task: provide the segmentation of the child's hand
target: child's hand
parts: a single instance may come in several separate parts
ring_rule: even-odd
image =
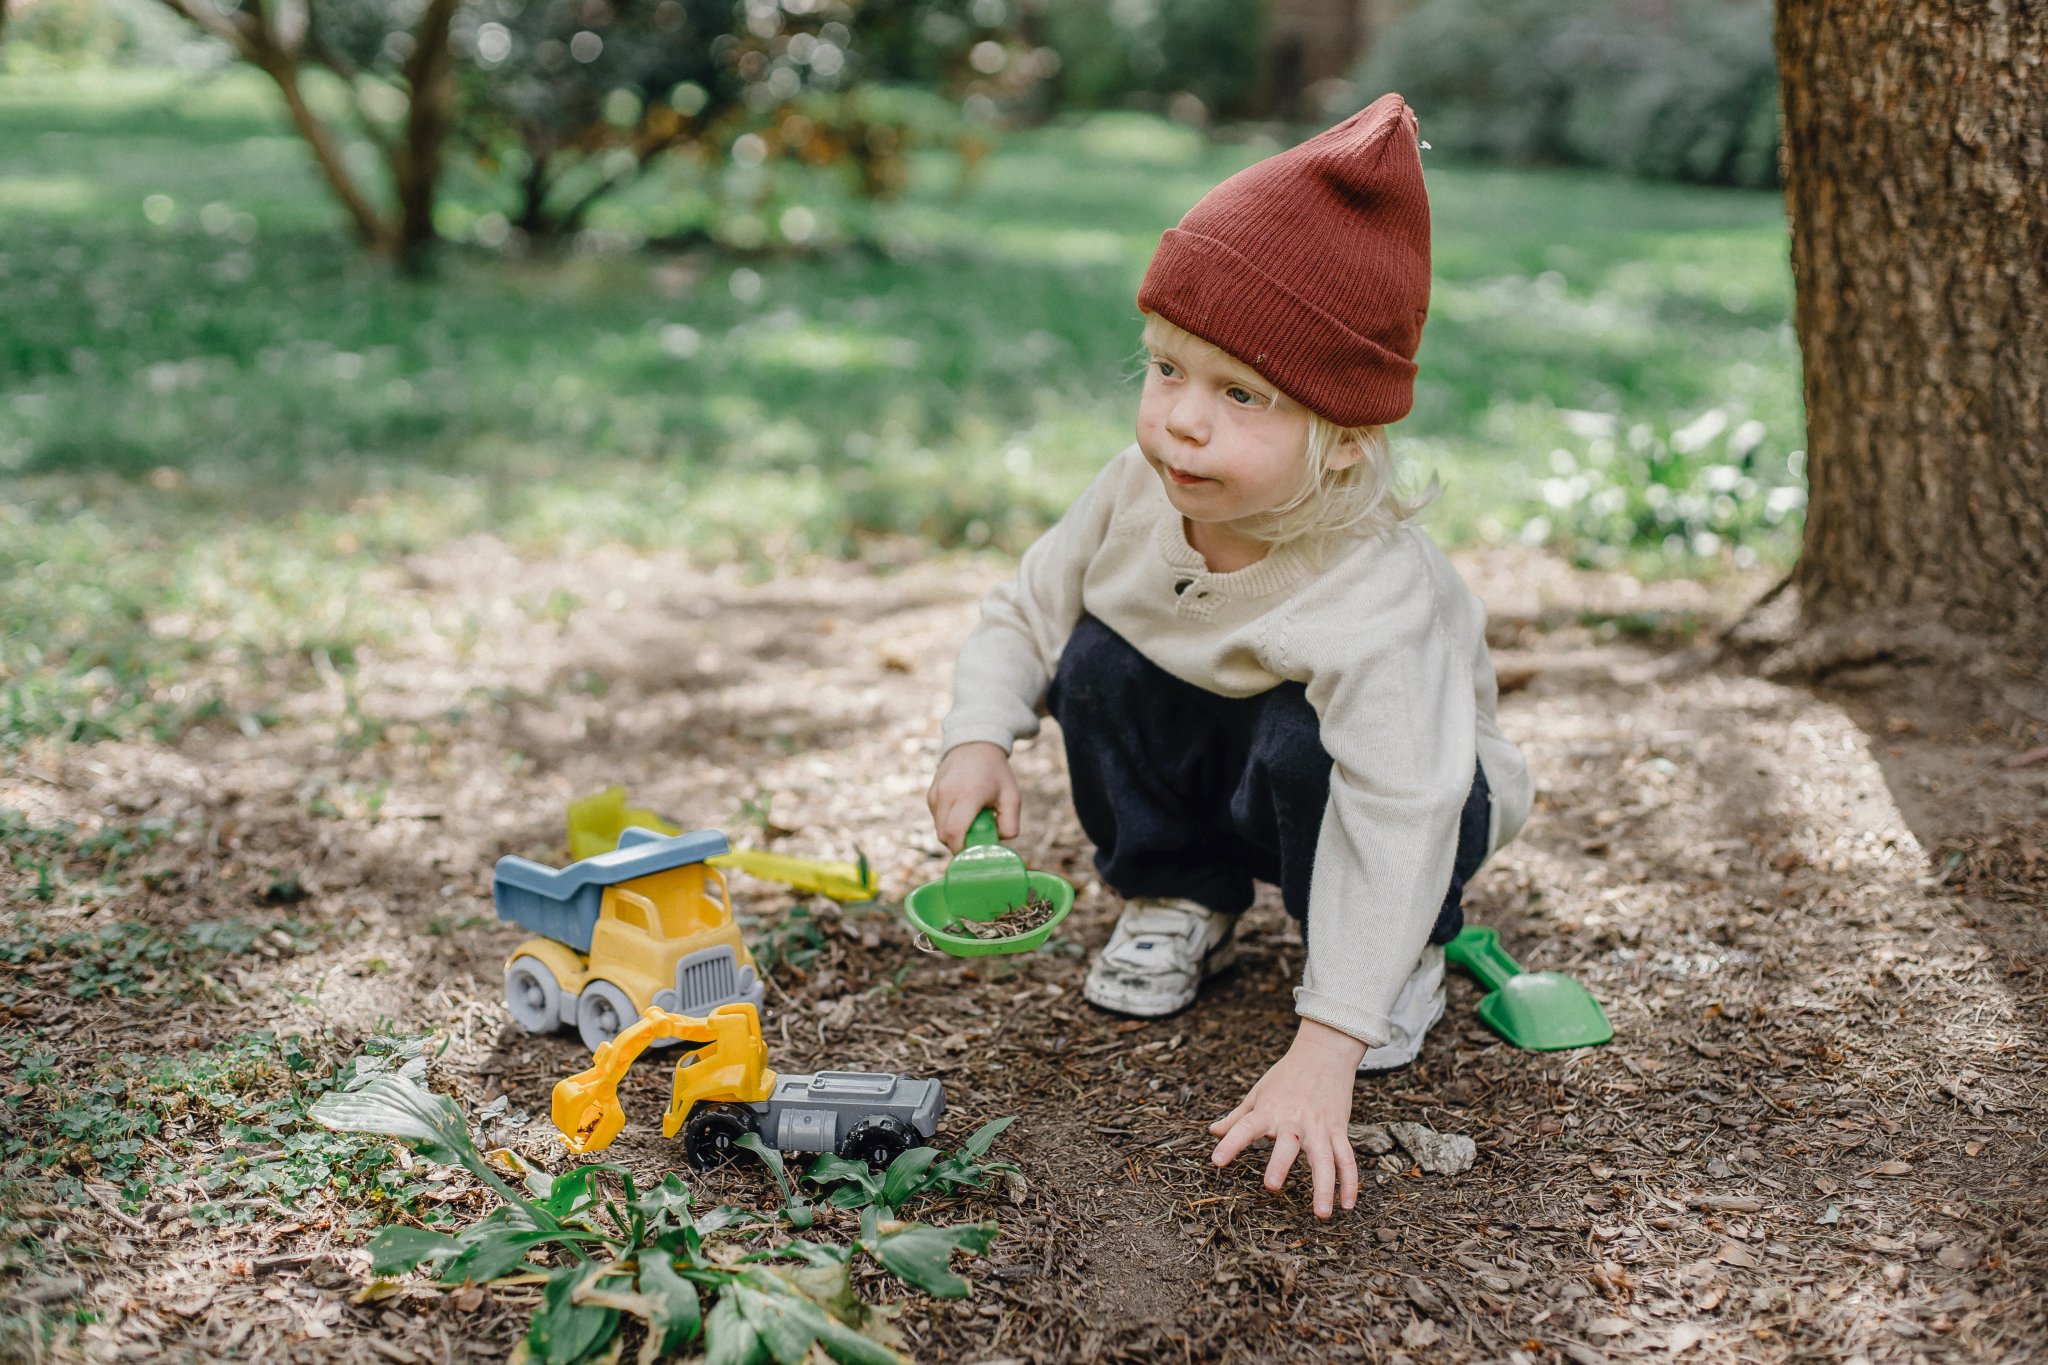
[[[1018,835],[1021,797],[1007,754],[998,744],[971,741],[951,749],[942,759],[926,797],[938,837],[949,850],[960,852],[968,826],[982,809],[995,808],[999,836],[1008,840]]]
[[[1210,1132],[1223,1138],[1211,1154],[1212,1164],[1224,1166],[1260,1138],[1271,1137],[1275,1143],[1263,1179],[1268,1189],[1281,1190],[1298,1155],[1305,1155],[1311,1175],[1315,1215],[1326,1220],[1333,1213],[1333,1191],[1344,1210],[1353,1209],[1357,1200],[1358,1170],[1348,1131],[1356,1068],[1367,1046],[1360,1040],[1315,1021],[1304,1019],[1288,1052],[1266,1072],[1234,1110],[1210,1125]]]

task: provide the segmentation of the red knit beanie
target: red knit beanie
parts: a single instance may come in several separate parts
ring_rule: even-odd
[[[1161,241],[1140,288],[1137,305],[1220,347],[1315,413],[1345,428],[1391,423],[1412,407],[1416,354],[1427,310],[1430,271],[1429,218],[1414,112],[1391,92],[1339,125],[1292,149],[1240,171],[1204,196]]]

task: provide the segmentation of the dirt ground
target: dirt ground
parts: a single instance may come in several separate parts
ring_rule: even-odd
[[[1029,1188],[960,1205],[1003,1225],[964,1302],[913,1299],[901,1322],[919,1359],[962,1362],[1139,1361],[2016,1361],[2038,1359],[2048,1338],[2048,1158],[2039,1132],[2048,1049],[2048,763],[2002,764],[2048,740],[2040,726],[1965,723],[1936,700],[1891,710],[1869,693],[1819,696],[1704,663],[1695,632],[1762,584],[1647,586],[1506,552],[1460,562],[1491,608],[1506,728],[1531,758],[1541,793],[1528,830],[1473,883],[1467,907],[1526,963],[1575,972],[1606,1002],[1614,1044],[1562,1055],[1515,1052],[1479,1026],[1466,981],[1414,1068],[1359,1085],[1358,1122],[1414,1121],[1476,1141],[1477,1166],[1457,1177],[1370,1163],[1358,1210],[1318,1224],[1302,1183],[1269,1194],[1253,1161],[1214,1171],[1203,1132],[1284,1048],[1302,946],[1272,902],[1248,917],[1244,963],[1171,1020],[1120,1022],[1080,1001],[1086,958],[1115,916],[1065,798],[1055,732],[1020,750],[1028,859],[1083,888],[1065,947],[977,964],[919,954],[887,911],[818,909],[827,949],[771,988],[770,1053],[778,1066],[895,1069],[944,1078],[952,1140],[998,1114],[1019,1116],[995,1152],[1022,1164]],[[0,771],[0,802],[35,823],[175,820],[180,832],[125,896],[46,912],[181,924],[266,910],[264,892],[287,873],[306,894],[291,913],[326,930],[237,960],[210,991],[171,1002],[73,1001],[53,976],[9,967],[10,1029],[40,1031],[72,1057],[145,1045],[175,1051],[256,1028],[326,1038],[338,1057],[379,1026],[444,1035],[435,1086],[544,1116],[549,1086],[580,1061],[572,1038],[530,1038],[506,1024],[498,972],[519,932],[488,922],[490,863],[507,851],[559,861],[566,801],[614,782],[681,822],[820,857],[866,851],[893,899],[943,867],[922,806],[955,645],[991,570],[946,564],[822,566],[762,585],[625,553],[536,562],[485,540],[396,565],[381,590],[410,609],[418,628],[344,677],[292,695],[272,728],[30,752]],[[314,1209],[278,1209],[242,1227],[196,1228],[176,1189],[133,1211],[17,1204],[6,1216],[41,1240],[39,1265],[11,1265],[0,1291],[14,1305],[89,1307],[96,1321],[12,1348],[30,1357],[440,1362],[504,1357],[535,1300],[530,1288],[458,1296],[422,1286],[359,1306],[368,1258]],[[651,1173],[680,1163],[657,1129],[664,1076],[642,1067],[628,1087],[629,1130],[611,1154]],[[761,924],[782,923],[791,895],[740,877],[735,895]],[[543,1116],[512,1139],[537,1162],[563,1161]],[[583,600],[567,618],[520,608],[560,589]],[[0,875],[18,907],[26,871]]]

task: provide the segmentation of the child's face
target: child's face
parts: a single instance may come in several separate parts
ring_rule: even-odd
[[[1279,392],[1253,370],[1199,338],[1152,317],[1143,332],[1150,360],[1140,403],[1137,430],[1139,448],[1162,479],[1169,501],[1189,520],[1207,523],[1233,523],[1277,508],[1299,496],[1307,472],[1308,410]]]

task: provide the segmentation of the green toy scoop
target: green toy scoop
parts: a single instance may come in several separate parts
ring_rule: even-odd
[[[1445,948],[1446,962],[1466,971],[1488,991],[1477,1007],[1481,1020],[1514,1046],[1528,1050],[1559,1050],[1599,1045],[1612,1040],[1613,1029],[1596,998],[1576,979],[1555,971],[1525,972],[1501,946],[1493,928],[1475,926],[1463,929]]]
[[[1019,855],[999,842],[995,812],[986,808],[976,815],[965,836],[962,850],[950,860],[944,878],[944,902],[953,917],[981,921],[992,920],[1025,903],[1032,891],[1025,863]]]

